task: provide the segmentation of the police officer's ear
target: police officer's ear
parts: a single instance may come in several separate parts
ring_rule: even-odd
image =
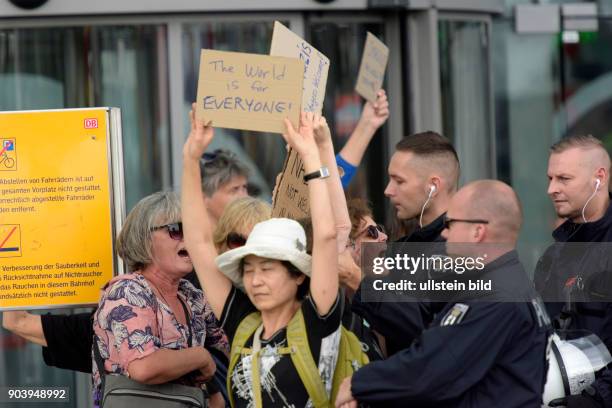
[[[484,241],[486,236],[487,232],[486,224],[475,224],[474,228],[473,229],[473,238],[474,242],[480,242]]]

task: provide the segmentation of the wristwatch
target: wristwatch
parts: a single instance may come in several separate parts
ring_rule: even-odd
[[[327,167],[321,167],[320,169],[308,174],[304,175],[303,179],[305,183],[313,179],[320,178],[326,178],[330,176],[330,175],[329,171]]]

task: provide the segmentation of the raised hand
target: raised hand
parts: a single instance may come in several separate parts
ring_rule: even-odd
[[[385,123],[389,116],[389,105],[386,93],[382,88],[377,93],[377,101],[373,104],[369,101],[364,104],[363,111],[361,117],[361,121],[375,131]]]
[[[325,117],[318,114],[314,114],[313,124],[315,141],[319,147],[326,143],[331,143],[332,139],[330,130]]]
[[[199,160],[210,144],[214,136],[214,131],[211,121],[206,122],[202,120],[197,120],[195,117],[196,104],[193,102],[191,111],[189,113],[191,128],[190,132],[184,146],[183,153],[183,157]]]
[[[298,131],[295,130],[289,120],[285,118],[286,131],[282,136],[292,149],[296,150],[302,159],[304,161],[306,157],[313,156],[318,157],[318,150],[314,135],[314,114],[310,112],[302,112],[300,116],[300,125]]]

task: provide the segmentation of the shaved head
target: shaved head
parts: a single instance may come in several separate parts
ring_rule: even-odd
[[[547,172],[549,183],[547,192],[552,202],[558,217],[580,223],[599,219],[608,207],[608,195],[610,179],[610,157],[601,141],[591,136],[574,136],[563,139],[551,147],[551,152]]]
[[[490,232],[490,242],[516,242],[519,234],[522,223],[522,211],[519,199],[515,191],[509,186],[501,181],[493,180],[479,180],[468,184],[458,191],[454,198],[460,203],[464,213],[467,218],[478,218],[490,221],[488,225]]]

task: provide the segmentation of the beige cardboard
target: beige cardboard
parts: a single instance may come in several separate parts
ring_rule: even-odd
[[[303,39],[276,20],[274,26],[270,55],[294,58],[298,58],[303,61],[304,65],[302,105],[302,111],[321,113],[325,96],[326,85],[330,63],[328,58]]]
[[[297,58],[275,57],[262,55],[209,50],[201,50],[199,79],[198,84],[196,117],[207,121],[212,120],[213,126],[227,128],[279,133],[283,133],[285,129],[283,118],[288,117],[297,129],[301,107],[304,63]]]
[[[272,217],[280,217],[289,218],[297,220],[301,218],[308,217],[310,213],[307,184],[303,181],[304,171],[303,164],[298,154],[295,150],[290,150],[285,161],[281,175],[277,182],[273,199],[273,204]]]
[[[299,36],[276,20],[274,27],[270,55],[297,58],[304,62],[303,81],[302,110],[321,114],[323,105],[330,62],[328,58]],[[282,172],[275,189],[276,193],[273,199],[273,216],[297,219],[309,216],[309,202],[307,185],[303,181],[304,169],[301,161],[297,153],[292,150],[288,153]]]
[[[389,51],[388,47],[375,36],[368,31],[355,90],[367,100],[374,103],[376,100],[376,92],[381,89],[384,78],[386,67],[388,61]]]

